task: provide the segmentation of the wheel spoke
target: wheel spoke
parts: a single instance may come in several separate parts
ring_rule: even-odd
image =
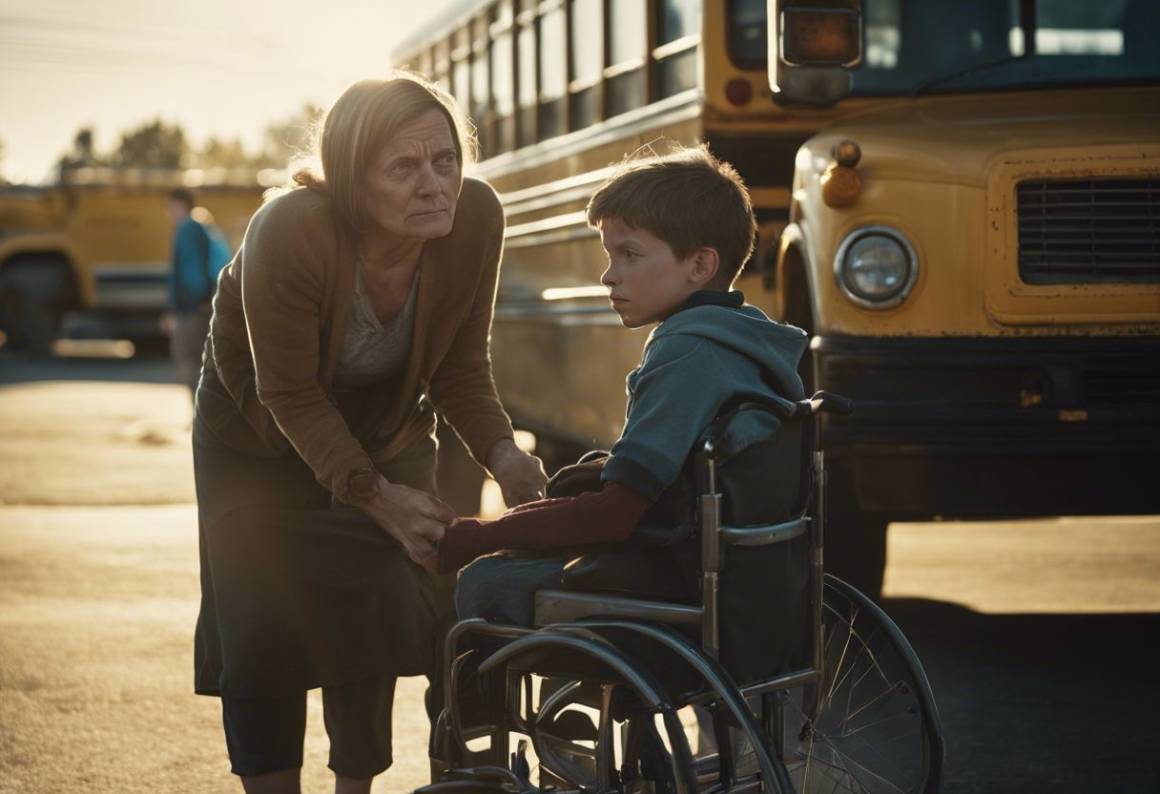
[[[824,676],[815,699],[807,692],[790,702],[788,712],[797,723],[801,737],[789,760],[801,794],[903,794],[920,791],[927,774],[926,730],[919,676],[894,639],[889,622],[839,587],[827,587],[825,629],[822,660]]]
[[[855,635],[853,628],[853,617],[851,621],[847,623],[848,629],[845,641],[835,669],[834,677],[828,692],[821,702],[826,703],[831,700],[836,687],[838,683],[838,671],[841,670],[852,639]],[[821,704],[818,705],[820,710]]]
[[[868,654],[871,660],[864,673],[851,686],[851,690],[872,672],[878,671],[882,678],[886,680],[885,674],[878,663],[875,654],[870,649],[870,643],[878,633],[880,629],[876,627],[869,637],[863,638],[859,632],[850,624],[850,634],[858,640],[861,647],[851,664],[849,669],[843,678],[843,681],[851,675],[856,668],[857,663],[864,655]]]
[[[883,699],[895,693],[895,687],[889,687],[873,698],[863,704],[851,713],[848,713],[842,722],[844,736],[845,734],[845,726],[861,713]]]
[[[832,773],[826,774],[820,770],[818,774],[833,782],[852,794],[861,794],[866,791],[865,787],[844,768],[817,757],[810,753],[807,757],[806,766],[808,770],[811,757],[817,765]],[[802,794],[810,791],[803,778]],[[843,780],[849,780],[859,787],[857,791],[849,785]]]
[[[827,745],[833,753],[849,765],[857,768],[901,794],[907,794],[906,789],[901,788],[885,777],[875,772],[864,764],[858,762],[846,753],[839,750],[831,744]],[[881,757],[870,745],[865,745],[870,751]],[[861,780],[855,776],[859,783],[859,785],[868,790]],[[853,772],[849,773],[853,776]]]
[[[890,735],[883,736],[879,735],[875,736],[874,743],[879,746],[893,743],[903,740],[917,740],[922,734],[908,721],[909,728],[898,728],[896,732]],[[910,715],[900,713],[881,719],[876,722],[848,733],[835,736],[834,740],[848,740],[853,739],[864,730],[887,725],[898,720],[909,720]]]

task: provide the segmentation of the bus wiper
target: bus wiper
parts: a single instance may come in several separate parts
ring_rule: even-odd
[[[935,86],[951,82],[968,75],[1025,59],[1031,53],[1025,52],[1018,55],[1012,55],[993,61],[980,63],[972,65],[946,75],[935,78],[920,85],[912,91],[911,98],[915,99]]]

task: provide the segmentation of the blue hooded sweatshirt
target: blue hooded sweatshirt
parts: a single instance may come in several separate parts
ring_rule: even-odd
[[[694,294],[685,305],[653,329],[645,346],[640,366],[627,376],[628,402],[626,424],[603,470],[602,480],[618,482],[655,501],[677,478],[696,441],[728,401],[738,396],[757,395],[796,401],[804,397],[804,388],[796,369],[808,343],[808,336],[801,328],[772,321],[756,307],[745,305],[741,292],[702,291]],[[763,435],[770,428],[754,426],[752,432]],[[777,420],[770,417],[757,420],[766,423]]]

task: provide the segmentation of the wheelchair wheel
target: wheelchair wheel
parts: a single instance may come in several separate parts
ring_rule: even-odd
[[[822,683],[791,694],[790,707],[786,709],[786,765],[798,794],[835,794],[839,792],[911,792],[922,794],[939,790],[944,748],[937,708],[926,676],[916,653],[893,621],[869,598],[841,580],[827,575],[824,587],[823,610],[824,674]]]

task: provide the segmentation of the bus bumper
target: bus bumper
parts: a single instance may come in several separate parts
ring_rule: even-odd
[[[828,460],[847,471],[859,509],[898,518],[1043,516],[1047,515],[1160,513],[1160,337],[914,338],[876,338],[821,336],[812,341],[817,386],[852,398],[856,407],[851,417],[823,417],[821,435]]]

